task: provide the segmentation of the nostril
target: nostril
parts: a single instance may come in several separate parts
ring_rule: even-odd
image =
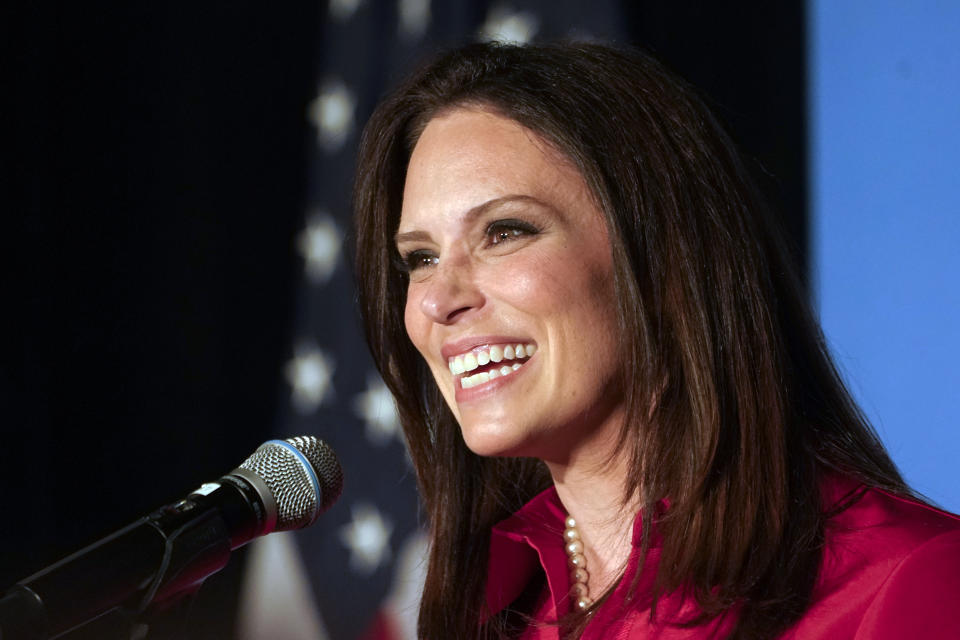
[[[447,322],[454,322],[460,316],[464,314],[469,311],[471,307],[467,306],[463,306],[447,314]]]

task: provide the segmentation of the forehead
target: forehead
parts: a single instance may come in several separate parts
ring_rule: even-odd
[[[512,195],[529,196],[562,209],[573,199],[581,199],[588,193],[583,178],[568,158],[540,136],[513,120],[484,109],[464,107],[442,113],[427,123],[411,154],[405,181],[400,227],[439,215],[461,214],[489,200]]]

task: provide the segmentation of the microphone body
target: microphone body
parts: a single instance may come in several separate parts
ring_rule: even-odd
[[[138,615],[149,607],[159,609],[198,589],[205,578],[225,567],[231,551],[266,533],[307,526],[338,498],[343,481],[336,458],[328,446],[312,437],[267,442],[237,469],[212,483],[207,483],[181,501],[166,506],[17,583],[0,596],[0,640],[38,640],[57,637],[121,606]]]

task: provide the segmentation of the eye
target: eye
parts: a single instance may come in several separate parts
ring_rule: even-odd
[[[426,250],[413,250],[402,255],[397,265],[398,269],[403,272],[411,273],[420,269],[435,266],[438,262],[438,257],[431,252]]]
[[[489,225],[486,230],[486,233],[489,244],[493,245],[497,245],[514,240],[521,237],[535,235],[540,232],[536,227],[524,221],[515,219],[507,219],[505,220],[499,220]]]

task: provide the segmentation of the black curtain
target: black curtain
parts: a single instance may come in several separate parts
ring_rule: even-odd
[[[304,113],[315,88],[315,46],[321,7],[313,2],[286,2],[270,6],[244,1],[187,3],[20,3],[7,7],[5,73],[11,75],[3,106],[6,127],[3,207],[13,259],[4,276],[16,293],[6,306],[14,328],[3,333],[2,394],[4,438],[0,451],[5,513],[0,519],[0,589],[232,469],[270,435],[285,393],[279,375],[292,327],[293,297],[300,266],[293,247],[306,193],[305,160],[310,139]],[[212,579],[201,594],[198,611],[208,602],[211,615],[194,615],[198,638],[230,638],[233,616],[228,614],[241,564],[231,561],[231,576]],[[101,627],[77,635],[109,638]]]

